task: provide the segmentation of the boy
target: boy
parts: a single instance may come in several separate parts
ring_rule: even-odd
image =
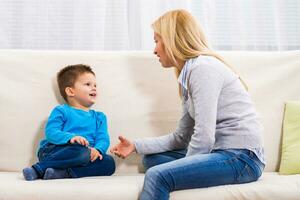
[[[66,104],[56,106],[51,113],[45,128],[45,139],[40,142],[40,147],[38,151],[38,156],[39,162],[30,167],[23,169],[23,173],[25,180],[31,181],[40,178],[47,179],[70,178],[76,178],[90,176],[105,176],[112,175],[115,170],[115,163],[112,157],[105,154],[108,148],[110,143],[107,127],[107,121],[104,113],[95,111],[89,108],[96,102],[97,92],[95,74],[90,67],[86,65],[79,64],[67,66],[58,72],[57,79],[60,93],[65,100]]]

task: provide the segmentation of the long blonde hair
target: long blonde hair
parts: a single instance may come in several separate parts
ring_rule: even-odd
[[[154,32],[158,34],[161,38],[164,44],[166,52],[168,56],[176,65],[178,64],[177,60],[185,61],[189,59],[194,58],[201,55],[213,56],[218,59],[237,74],[233,69],[222,57],[212,50],[210,48],[206,39],[205,35],[197,21],[190,13],[185,10],[179,9],[181,10],[173,10],[166,13],[158,18],[152,25]],[[179,68],[175,68],[175,72],[177,77],[179,76],[180,72]],[[246,83],[239,77],[246,90],[248,89]]]

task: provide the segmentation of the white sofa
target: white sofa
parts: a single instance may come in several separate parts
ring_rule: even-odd
[[[55,78],[57,71],[65,65],[83,63],[91,65],[96,73],[100,92],[98,102],[93,108],[104,112],[108,115],[109,130],[111,138],[111,144],[117,144],[117,136],[121,134],[131,139],[165,134],[173,131],[181,111],[180,102],[176,80],[172,69],[163,69],[151,52],[96,52],[0,50],[0,111],[1,115],[0,126],[0,200],[36,200],[65,199],[80,200],[84,199],[93,200],[122,200],[137,200],[141,190],[144,176],[140,158],[137,154],[125,160],[116,159],[117,169],[115,175],[108,177],[96,177],[76,179],[66,179],[46,181],[40,180],[29,182],[24,180],[20,171],[36,161],[35,153],[39,142],[43,135],[43,127],[52,108],[59,103],[63,102],[58,92]],[[171,193],[171,199],[176,200],[182,199],[187,200],[205,199],[212,200],[221,200],[246,199],[265,200],[300,199],[300,175],[281,176],[277,173],[280,162],[281,131],[284,106],[284,102],[288,100],[300,100],[300,51],[291,51],[289,52],[220,52],[240,73],[248,84],[251,95],[255,103],[265,129],[264,136],[267,165],[262,176],[257,182],[239,185],[230,185],[199,189],[178,191]]]

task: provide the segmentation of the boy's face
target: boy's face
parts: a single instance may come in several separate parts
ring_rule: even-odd
[[[73,106],[82,106],[86,108],[88,108],[93,105],[96,101],[97,93],[96,84],[96,80],[95,76],[91,73],[84,73],[79,76],[75,82],[74,87],[70,87],[71,92],[69,96],[70,103],[75,105],[71,105]]]

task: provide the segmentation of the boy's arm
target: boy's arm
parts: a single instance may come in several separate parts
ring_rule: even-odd
[[[48,142],[59,145],[68,143],[70,139],[77,135],[73,133],[63,131],[63,127],[65,122],[67,118],[66,115],[66,113],[63,108],[64,107],[58,106],[55,108],[54,108],[49,117],[46,126],[45,131],[45,135]]]
[[[102,113],[97,113],[97,128],[95,138],[95,144],[94,148],[98,150],[101,154],[105,154],[110,144],[110,141],[107,126],[107,120],[106,116]]]

